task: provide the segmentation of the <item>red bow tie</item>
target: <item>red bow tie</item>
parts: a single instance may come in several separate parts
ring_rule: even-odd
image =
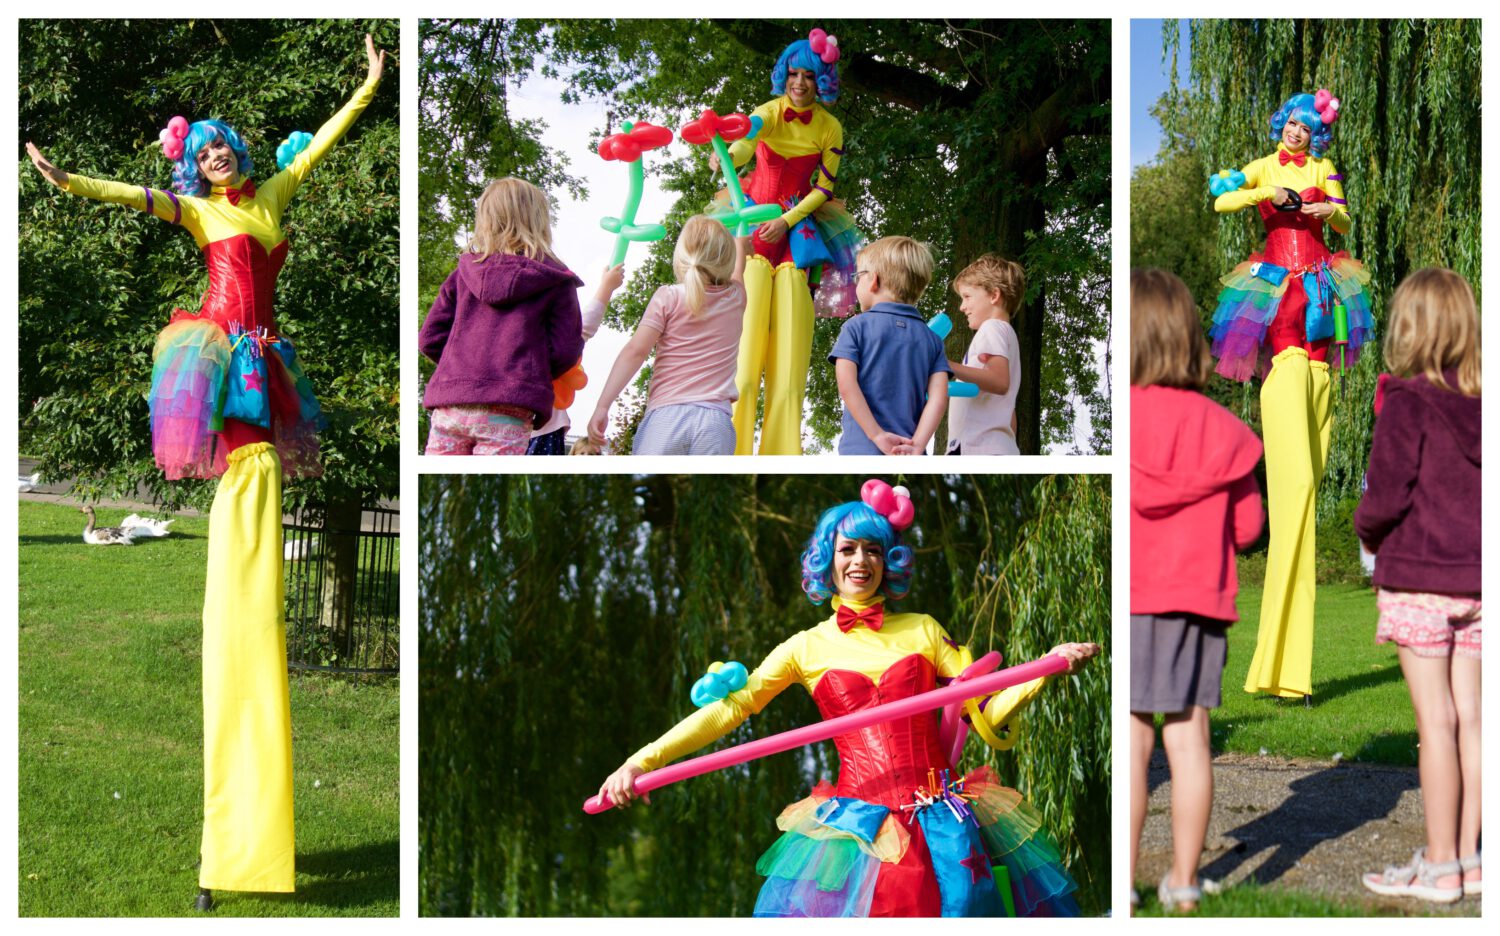
[[[253,179],[247,179],[240,188],[225,188],[223,193],[231,205],[237,205],[241,198],[254,199],[256,192],[256,187]]]
[[[846,605],[838,608],[837,613],[837,623],[841,631],[846,633],[857,625],[862,624],[872,631],[879,631],[883,625],[883,603],[879,603],[858,611]]]
[[[1289,162],[1295,162],[1297,166],[1302,167],[1306,164],[1307,154],[1304,152],[1294,154],[1282,148],[1279,152],[1280,164],[1284,166]]]
[[[799,112],[790,108],[784,110],[784,122],[799,121],[805,125],[810,125],[813,114],[811,110]]]

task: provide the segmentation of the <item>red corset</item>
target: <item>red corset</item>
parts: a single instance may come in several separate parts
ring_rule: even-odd
[[[927,785],[929,768],[942,770],[950,767],[938,741],[939,711],[934,711],[836,736],[833,740],[842,761],[836,794],[896,808],[909,801],[913,790]],[[912,653],[889,667],[875,684],[862,673],[835,669],[825,673],[812,695],[825,720],[934,690],[937,678],[933,664],[924,656]]]
[[[265,327],[269,336],[276,336],[273,308],[274,284],[288,253],[288,241],[283,240],[268,252],[253,235],[244,234],[205,244],[203,251],[209,277],[209,285],[203,296],[199,313],[193,314],[177,309],[172,319],[207,317],[227,332],[236,324],[246,329]],[[228,452],[247,444],[272,441],[273,435],[269,429],[227,418],[223,435]]]
[[[209,285],[203,297],[199,316],[207,316],[227,331],[235,322],[247,329],[264,327],[271,336],[276,335],[273,307],[274,284],[287,256],[288,242],[283,240],[268,252],[253,235],[243,234],[206,244],[203,249],[209,277]]]
[[[1272,263],[1296,272],[1327,260],[1331,255],[1323,240],[1323,221],[1297,211],[1279,211],[1269,199],[1259,203],[1259,210],[1267,235],[1264,256]],[[1311,187],[1299,193],[1305,204],[1326,201],[1325,193],[1316,187]]]
[[[762,141],[757,148],[755,169],[746,182],[744,192],[758,204],[780,203],[789,198],[798,201],[811,191],[813,175],[819,164],[821,153],[816,152],[803,156],[789,158],[778,154]]]

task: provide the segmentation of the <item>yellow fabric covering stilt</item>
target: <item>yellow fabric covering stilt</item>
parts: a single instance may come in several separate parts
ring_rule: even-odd
[[[242,446],[228,455],[229,468],[220,480],[210,517],[202,660],[204,719],[204,818],[199,885],[212,890],[288,892],[294,891],[294,844],[290,710],[286,655],[281,514],[281,465],[274,447],[267,442]]]
[[[1261,390],[1267,480],[1269,546],[1257,644],[1244,689],[1295,698],[1310,694],[1316,587],[1316,494],[1323,475],[1331,439],[1331,404],[1328,366],[1311,360],[1302,348],[1288,348],[1277,355]]]
[[[753,452],[756,409],[763,371],[765,380],[765,402],[759,454],[801,455],[801,420],[810,360],[814,312],[805,272],[786,261],[773,270],[762,256],[748,257],[743,275],[747,298],[737,370],[738,401],[734,404],[733,417],[737,437],[736,454],[747,455]]]

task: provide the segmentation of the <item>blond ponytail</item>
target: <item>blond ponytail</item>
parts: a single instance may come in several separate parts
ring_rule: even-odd
[[[733,239],[722,224],[705,216],[698,215],[689,219],[684,225],[673,253],[673,268],[676,278],[684,285],[688,308],[693,319],[701,316],[707,303],[707,289],[712,286],[723,286],[729,282],[733,274],[736,261],[736,249]]]

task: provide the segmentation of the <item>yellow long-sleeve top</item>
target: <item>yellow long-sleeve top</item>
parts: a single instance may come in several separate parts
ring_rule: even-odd
[[[812,188],[798,203],[783,213],[782,218],[789,227],[794,226],[831,198],[843,150],[842,125],[822,105],[815,102],[807,109],[795,108],[787,96],[783,95],[756,108],[751,115],[761,119],[762,127],[756,139],[740,139],[728,147],[735,166],[741,168],[747,164],[759,144],[763,143],[778,155],[790,159],[816,154],[821,155],[814,175],[811,171]],[[810,110],[812,115],[808,123],[787,119],[785,113],[788,109],[800,113]],[[761,203],[767,203],[766,198],[746,190]],[[773,194],[776,199],[788,197],[787,193],[778,191]],[[753,176],[749,186],[754,187]]]
[[[268,252],[285,239],[280,227],[281,216],[294,193],[369,104],[380,81],[368,78],[352,98],[316,132],[310,144],[283,170],[257,186],[254,197],[243,197],[231,205],[224,187],[214,186],[206,197],[175,195],[181,211],[180,224],[192,233],[200,249],[210,243],[245,234],[254,236]],[[95,200],[120,204],[151,213],[162,220],[173,221],[178,211],[167,191],[145,187],[91,178],[70,173],[65,191]],[[237,177],[236,186],[244,181]]]
[[[1279,144],[1277,152],[1252,162],[1242,169],[1246,179],[1241,189],[1218,196],[1215,201],[1215,210],[1220,213],[1235,212],[1271,199],[1278,188],[1287,188],[1300,194],[1310,188],[1320,189],[1336,210],[1324,222],[1342,235],[1348,233],[1352,224],[1342,188],[1342,177],[1329,159],[1316,157],[1308,153],[1304,165],[1299,166],[1293,161],[1282,164],[1279,153],[1287,148]]]
[[[765,707],[778,693],[798,682],[811,694],[824,674],[833,669],[859,672],[875,682],[893,663],[917,653],[932,662],[939,677],[951,679],[960,675],[973,661],[969,649],[954,642],[936,620],[925,614],[887,612],[879,632],[858,624],[846,633],[838,628],[836,613],[820,624],[796,634],[777,646],[748,677],[746,687],[700,709],[633,755],[628,760],[645,771],[654,770],[718,740]],[[986,699],[981,716],[998,731],[1008,731],[1013,738],[1019,727],[1019,711],[1036,695],[1046,681],[1044,677],[1004,690]],[[844,604],[859,611],[868,605],[833,597],[834,611]]]

